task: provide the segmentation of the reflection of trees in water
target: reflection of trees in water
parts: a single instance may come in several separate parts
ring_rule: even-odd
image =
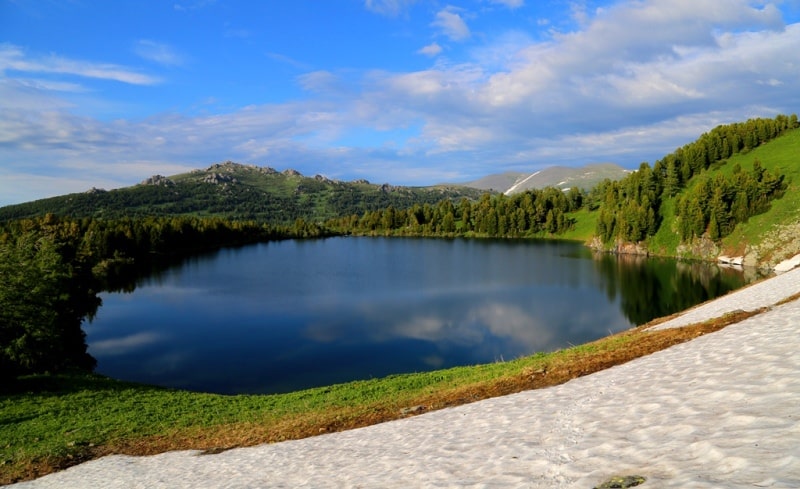
[[[161,283],[163,279],[170,270],[177,269],[187,264],[195,264],[207,260],[219,253],[217,249],[209,251],[201,251],[190,254],[152,255],[135,261],[130,259],[122,260],[108,260],[95,267],[94,272],[100,282],[100,290],[104,292],[121,293],[133,293],[138,285],[145,280]]]
[[[661,258],[649,258],[638,255],[595,254],[595,264],[604,279],[606,295],[613,302],[619,294],[622,311],[633,324],[643,324],[655,318],[666,316],[689,308],[695,305],[725,294],[748,283],[741,271],[720,267],[714,263],[698,262],[687,262]]]

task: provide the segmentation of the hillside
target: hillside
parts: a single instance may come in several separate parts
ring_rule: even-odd
[[[598,210],[582,217],[595,221],[594,246],[626,252],[641,252],[708,260],[722,255],[735,258],[747,265],[768,268],[800,252],[800,126],[795,115],[753,120],[719,127],[659,160],[652,167],[645,165],[625,179],[595,192],[602,195],[602,204]]]
[[[333,228],[366,234],[494,237],[546,237],[586,241],[595,249],[621,253],[648,254],[710,260],[724,254],[744,263],[768,268],[800,251],[800,124],[795,115],[752,120],[717,127],[651,165],[646,163],[620,180],[606,179],[589,191],[572,190],[565,192],[555,187],[493,196],[485,195],[478,201],[418,208],[378,210],[364,215],[361,219],[335,222]]]
[[[134,186],[108,191],[95,189],[85,192],[44,199],[0,208],[0,220],[34,217],[50,213],[78,218],[89,217],[116,218],[122,217],[188,215],[262,221],[274,223],[290,223],[299,218],[310,221],[317,221],[389,207],[407,208],[415,204],[434,204],[444,199],[477,198],[485,191],[459,186],[409,187],[372,184],[364,180],[350,182],[334,181],[321,176],[307,177],[293,170],[279,172],[273,168],[225,162],[204,169],[167,177],[155,175]]]
[[[782,197],[773,201],[768,211],[762,214],[750,217],[747,221],[738,225],[730,235],[720,241],[720,253],[729,256],[745,256],[745,264],[754,265],[759,263],[773,265],[783,260],[800,253],[800,128],[795,130],[749,153],[732,157],[719,171],[728,174],[733,171],[737,164],[744,168],[751,166],[755,160],[759,160],[766,170],[783,175],[787,184],[787,189]]]
[[[587,191],[606,179],[617,180],[624,178],[630,171],[612,163],[600,163],[586,165],[578,168],[558,166],[549,167],[533,173],[510,172],[490,175],[474,181],[462,184],[469,187],[485,190],[492,190],[509,195],[520,193],[526,190],[554,187],[564,191],[574,187]]]
[[[371,184],[365,181],[339,182],[320,176],[309,178],[291,170],[283,171],[228,162],[170,177],[154,176],[133,187],[111,191],[96,190],[0,208],[0,221],[49,213],[77,218],[87,217],[102,218],[180,215],[291,224],[297,219],[326,224],[338,232],[395,235],[517,237],[546,237],[583,240],[597,249],[627,253],[641,253],[709,260],[725,255],[747,264],[768,267],[800,252],[800,125],[795,115],[753,120],[717,127],[650,165],[645,163],[622,178],[606,178],[589,190],[564,190],[553,186],[516,192],[512,191],[539,179],[539,173],[523,177],[510,174],[496,176],[495,183],[515,177],[516,184],[498,195],[465,186],[405,187]],[[545,172],[563,183],[571,177],[555,168]],[[586,166],[581,173],[600,173],[598,166]]]

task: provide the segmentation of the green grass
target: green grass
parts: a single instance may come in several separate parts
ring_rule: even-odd
[[[729,175],[737,162],[744,170],[750,170],[755,159],[759,159],[763,167],[773,173],[785,175],[788,186],[785,196],[772,202],[770,210],[763,214],[751,217],[747,222],[737,225],[733,232],[722,241],[723,251],[730,255],[742,254],[746,245],[764,245],[764,240],[769,238],[771,232],[779,228],[800,222],[800,129],[796,129],[779,138],[748,153],[737,155],[729,159],[728,163],[718,170]],[[781,243],[776,243],[778,249]]]
[[[778,175],[784,175],[789,185],[784,197],[773,201],[769,210],[762,214],[750,218],[747,222],[738,224],[732,233],[721,241],[722,254],[733,256],[743,256],[748,245],[761,245],[770,236],[770,232],[785,226],[800,223],[800,128],[782,136],[747,153],[736,155],[713,166],[707,171],[709,175],[720,173],[727,177],[731,176],[737,163],[744,171],[752,170],[754,161],[758,159],[766,170]],[[677,249],[680,244],[679,233],[673,228],[676,221],[675,208],[677,197],[665,199],[661,206],[662,224],[656,234],[648,239],[647,246],[652,253],[664,256],[678,256]],[[691,189],[698,184],[700,178],[694,178],[683,192]],[[775,243],[776,250],[780,248],[786,243]]]
[[[177,441],[196,448],[211,448],[296,438],[352,425],[359,419],[384,418],[437,391],[482,383],[536,364],[541,358],[536,356],[514,362],[454,369],[349,383],[279,395],[243,395],[229,396],[181,391],[123,382],[96,375],[37,376],[23,379],[22,393],[0,396],[0,483],[48,470],[30,468],[40,466],[56,468],[109,452],[146,453],[168,449]]]
[[[562,234],[557,235],[557,238],[587,242],[591,240],[595,233],[597,219],[599,215],[599,211],[590,211],[584,207],[578,211],[568,214],[567,217],[575,220],[575,224],[572,229]]]
[[[680,244],[680,237],[677,231],[673,229],[676,218],[675,215],[675,198],[668,198],[662,202],[661,209],[662,223],[655,235],[648,239],[648,249],[655,254],[661,256],[677,256],[677,249]]]

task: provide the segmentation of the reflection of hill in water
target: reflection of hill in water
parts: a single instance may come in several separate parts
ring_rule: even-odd
[[[639,255],[598,254],[594,255],[595,265],[604,277],[607,297],[612,301],[619,297],[623,313],[634,324],[643,324],[655,318],[670,315],[734,290],[756,279],[758,275],[751,271],[746,275],[740,270],[722,267],[714,263],[676,261],[672,259],[650,258]]]

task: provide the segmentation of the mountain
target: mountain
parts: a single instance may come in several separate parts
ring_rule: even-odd
[[[209,217],[214,216],[232,219],[265,221],[272,223],[291,223],[300,218],[311,222],[366,212],[388,207],[405,208],[424,203],[434,204],[444,199],[477,198],[486,191],[457,185],[440,185],[428,187],[409,187],[373,184],[365,180],[347,182],[332,180],[322,176],[307,177],[291,169],[280,172],[272,168],[228,162],[212,165],[208,168],[168,177],[159,175],[149,177],[137,185],[109,191],[97,189],[0,208],[0,220],[40,216],[48,213],[78,218],[89,217],[113,218],[139,216],[195,215]]]
[[[484,190],[492,190],[509,195],[522,192],[529,189],[540,189],[550,186],[565,190],[574,187],[589,190],[605,179],[620,180],[631,172],[613,163],[599,163],[597,164],[590,164],[577,168],[558,166],[549,167],[533,173],[510,172],[490,175],[474,181],[462,184],[468,187]]]

